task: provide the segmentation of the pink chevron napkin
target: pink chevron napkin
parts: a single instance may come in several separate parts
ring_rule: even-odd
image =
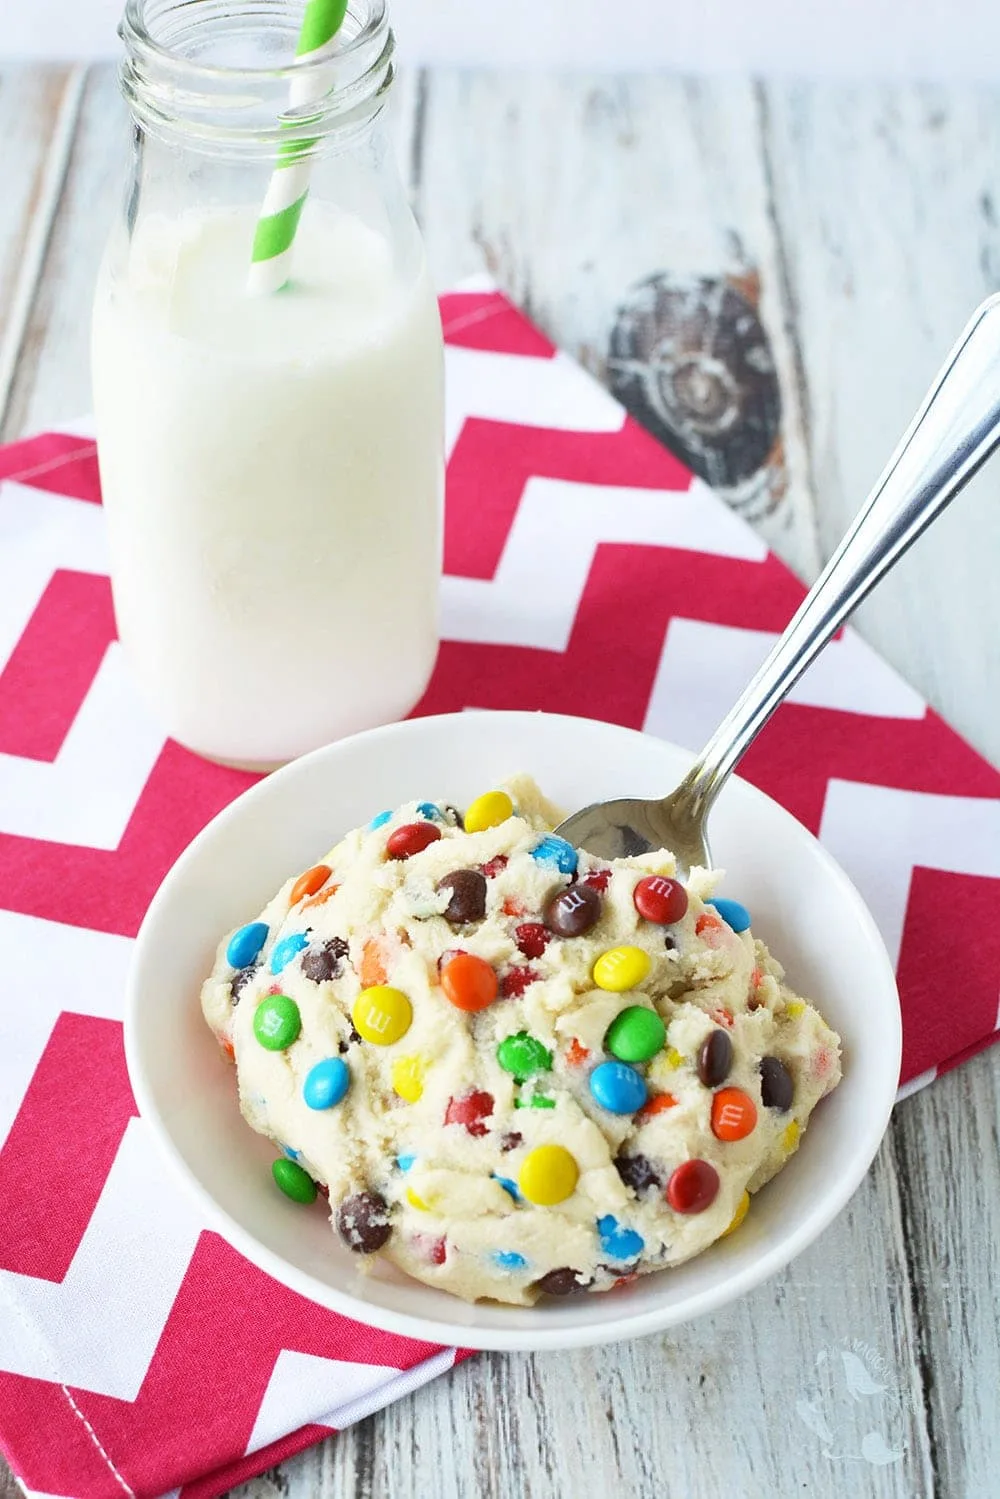
[[[135,1111],[123,1063],[119,1014],[130,945],[151,896],[172,861],[209,818],[250,783],[249,777],[201,762],[165,738],[139,705],[115,643],[94,443],[68,430],[0,449],[0,930],[5,962],[0,1031],[0,1440],[27,1492],[87,1499],[214,1495],[396,1398],[452,1364],[457,1354],[369,1329],[317,1308],[273,1282],[207,1230],[162,1165]],[[749,529],[496,293],[445,296],[449,455],[444,640],[436,672],[418,713],[477,707],[552,709],[618,721],[698,748],[802,598],[801,586]],[[800,684],[740,768],[820,836],[863,890],[897,962],[905,1016],[903,1088],[915,1088],[996,1039],[1000,982],[1000,778],[855,635],[846,631]],[[941,972],[962,1006],[938,1005]],[[938,919],[942,905],[960,905],[962,926]]]

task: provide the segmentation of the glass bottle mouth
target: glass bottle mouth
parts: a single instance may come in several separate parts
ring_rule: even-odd
[[[331,136],[352,135],[367,126],[382,109],[393,78],[394,37],[388,21],[386,0],[350,0],[343,25],[328,46],[297,60],[294,55],[306,0],[127,0],[119,32],[126,49],[119,76],[123,94],[135,121],[149,133],[180,139],[227,156],[274,157],[297,141],[303,152],[320,147]]]

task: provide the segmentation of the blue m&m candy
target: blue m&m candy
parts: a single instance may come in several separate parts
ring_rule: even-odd
[[[315,1110],[325,1110],[338,1104],[347,1093],[350,1083],[350,1070],[341,1057],[332,1057],[319,1062],[310,1069],[303,1086],[303,1098],[309,1108]]]
[[[428,802],[422,802],[417,805],[416,810],[420,816],[430,820],[439,821],[443,820],[442,814],[440,809],[436,804]]]
[[[271,954],[270,963],[270,970],[272,974],[277,975],[305,948],[309,945],[309,938],[304,933],[296,933],[284,938],[276,944]]]
[[[374,831],[385,825],[389,821],[392,816],[392,810],[385,810],[374,816],[369,823],[369,830]]]
[[[647,1088],[644,1079],[634,1067],[619,1061],[607,1061],[596,1067],[590,1075],[589,1084],[592,1096],[601,1107],[615,1114],[626,1114],[633,1113],[640,1109],[647,1100]]]
[[[253,963],[258,956],[267,938],[269,930],[267,924],[260,922],[253,922],[238,929],[230,939],[226,949],[226,960],[233,969],[242,969]]]
[[[706,904],[713,907],[734,932],[741,933],[749,929],[751,925],[751,917],[747,908],[735,900],[722,898],[708,899]]]
[[[554,835],[547,835],[531,851],[531,855],[537,862],[554,865],[562,873],[572,876],[576,873],[578,861],[578,851],[565,840]]]
[[[624,1226],[612,1215],[608,1214],[597,1220],[597,1227],[603,1252],[611,1258],[623,1261],[634,1260],[640,1255],[644,1247],[644,1240],[637,1232]]]
[[[503,1177],[494,1173],[493,1177],[510,1196],[516,1202],[521,1201],[521,1194],[516,1184],[512,1179]]]
[[[405,1173],[411,1169],[417,1157],[415,1152],[407,1152],[397,1156],[396,1163],[399,1169]]]
[[[512,1270],[524,1268],[528,1262],[524,1256],[514,1251],[497,1251],[494,1255],[494,1261],[501,1269]]]

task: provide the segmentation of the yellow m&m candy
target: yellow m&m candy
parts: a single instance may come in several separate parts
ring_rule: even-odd
[[[577,1184],[579,1171],[575,1158],[564,1147],[556,1145],[546,1145],[532,1149],[522,1164],[518,1178],[519,1189],[526,1199],[538,1205],[554,1205],[571,1196]]]
[[[748,1191],[744,1190],[734,1215],[730,1223],[719,1238],[728,1236],[734,1232],[740,1227],[747,1215],[750,1205],[750,1195]]]
[[[800,1126],[793,1118],[783,1132],[781,1139],[782,1149],[789,1155],[795,1152],[798,1147],[800,1138]]]
[[[412,1007],[408,998],[402,991],[388,986],[375,986],[363,990],[352,1007],[352,1020],[362,1038],[375,1045],[390,1045],[402,1038],[412,1024]]]
[[[431,1211],[429,1204],[415,1192],[413,1188],[408,1188],[406,1192],[406,1198],[410,1205],[420,1211],[427,1212]]]
[[[469,805],[464,817],[465,831],[472,833],[483,831],[500,824],[513,815],[513,804],[509,794],[499,791],[492,791],[478,797]]]
[[[611,992],[622,992],[636,988],[647,977],[651,967],[651,959],[645,951],[635,946],[620,946],[606,951],[596,960],[593,971],[593,980],[598,987]]]
[[[393,1062],[391,1070],[391,1084],[395,1093],[409,1103],[416,1103],[422,1097],[426,1067],[424,1059],[416,1055],[408,1055],[397,1059]]]

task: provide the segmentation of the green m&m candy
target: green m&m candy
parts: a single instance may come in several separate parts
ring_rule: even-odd
[[[502,1040],[497,1049],[498,1064],[518,1082],[523,1082],[536,1073],[550,1070],[552,1066],[552,1053],[537,1039],[523,1031]]]
[[[619,1013],[608,1029],[605,1038],[605,1048],[613,1056],[619,1060],[631,1063],[648,1061],[665,1045],[666,1033],[664,1023],[656,1012],[641,1006],[630,1006]]]
[[[301,1029],[301,1016],[297,1005],[291,998],[280,994],[266,996],[258,1006],[253,1019],[254,1034],[259,1044],[266,1049],[273,1051],[286,1050],[297,1038]]]
[[[316,1199],[318,1190],[316,1184],[306,1171],[293,1160],[284,1157],[280,1157],[272,1163],[272,1174],[275,1182],[282,1192],[292,1200],[305,1205],[313,1203]]]

